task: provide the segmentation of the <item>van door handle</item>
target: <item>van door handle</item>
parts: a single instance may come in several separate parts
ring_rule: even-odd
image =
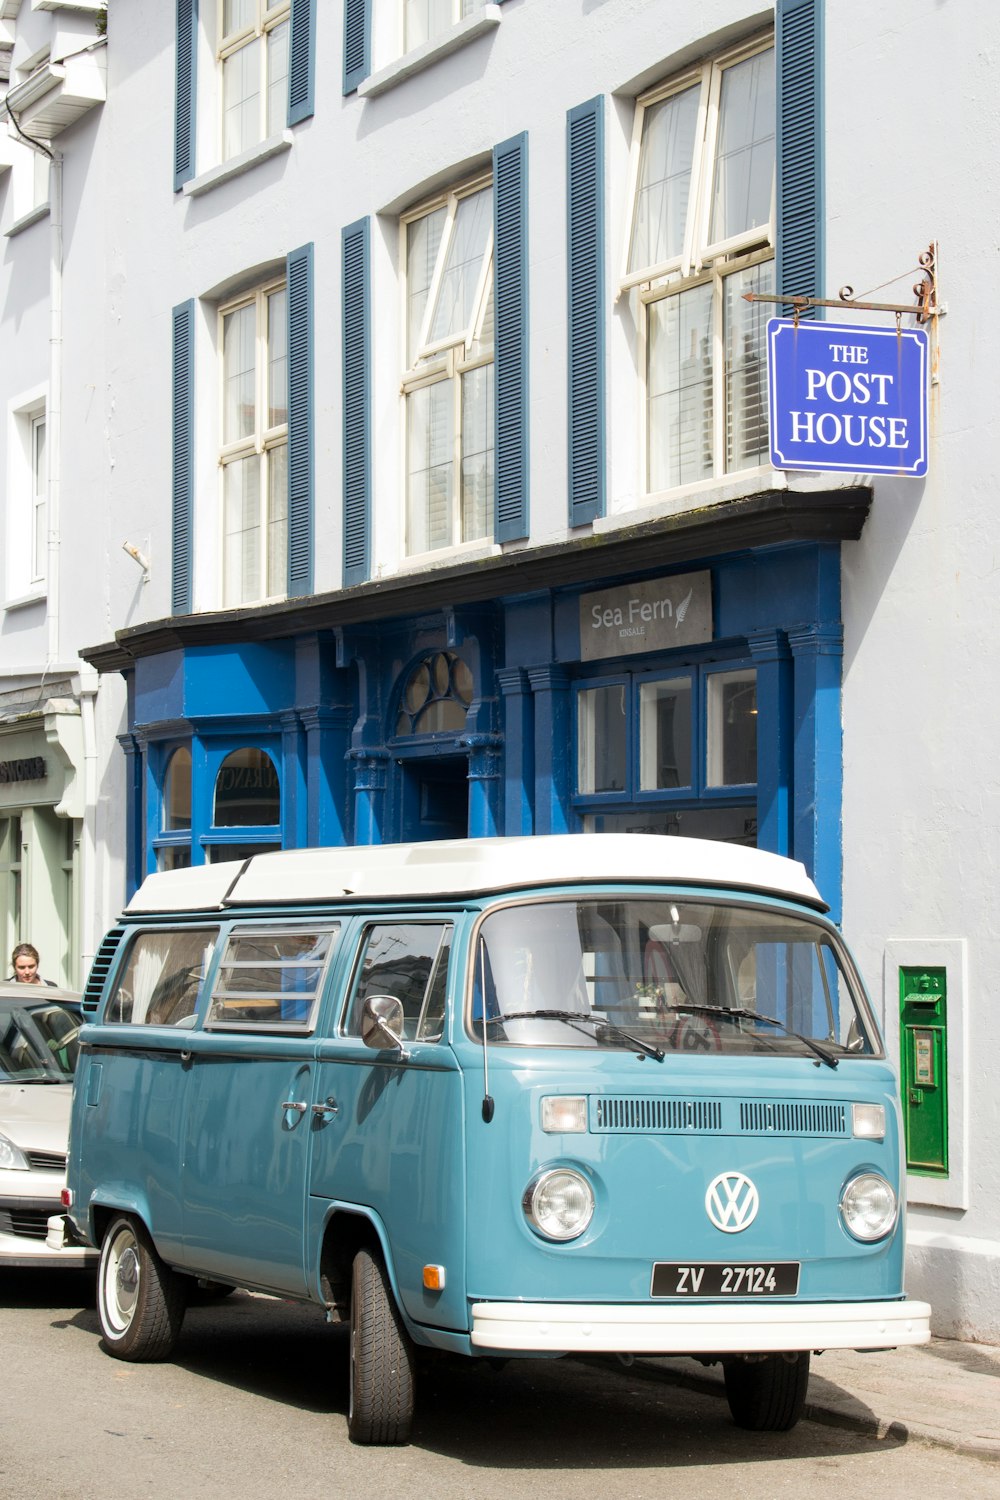
[[[308,1110],[309,1106],[307,1101],[283,1101],[280,1106],[281,1112],[292,1111],[302,1115]]]
[[[316,1118],[321,1120],[334,1115],[338,1112],[339,1107],[333,1096],[328,1096],[325,1102],[313,1104],[312,1109],[313,1114]]]

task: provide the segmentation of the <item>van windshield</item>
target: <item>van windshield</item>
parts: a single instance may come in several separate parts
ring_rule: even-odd
[[[656,898],[598,899],[515,904],[492,912],[482,921],[477,942],[472,1003],[473,1032],[491,1044],[629,1049],[648,1056],[715,1053],[807,1056],[833,1067],[845,1055],[875,1055],[880,1049],[868,1008],[849,977],[839,948],[830,930],[805,916],[736,904]]]

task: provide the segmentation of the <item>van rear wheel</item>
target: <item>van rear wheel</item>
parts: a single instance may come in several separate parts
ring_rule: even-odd
[[[410,1434],[414,1400],[414,1350],[389,1287],[384,1264],[367,1250],[360,1250],[353,1261],[350,1330],[350,1381],[348,1423],[349,1436],[354,1443],[387,1445],[407,1443]]]
[[[184,1315],[186,1301],[181,1278],[161,1261],[143,1224],[124,1214],[113,1219],[103,1237],[98,1274],[97,1297],[103,1348],[116,1358],[139,1363],[167,1359],[176,1344]]]
[[[756,1431],[788,1431],[796,1425],[804,1408],[809,1376],[810,1360],[809,1351],[795,1354],[774,1354],[752,1361],[734,1360],[724,1364],[725,1391],[733,1420],[741,1428]]]

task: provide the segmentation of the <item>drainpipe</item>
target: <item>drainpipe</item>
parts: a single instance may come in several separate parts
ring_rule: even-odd
[[[46,411],[46,435],[48,451],[47,488],[47,582],[46,586],[48,641],[47,655],[53,664],[60,660],[60,563],[61,541],[60,507],[61,491],[61,426],[63,371],[63,157],[61,152],[53,150],[50,156],[49,186],[50,250],[50,360],[48,401]]]

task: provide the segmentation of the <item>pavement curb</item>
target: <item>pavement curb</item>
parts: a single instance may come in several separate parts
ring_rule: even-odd
[[[880,1441],[913,1442],[929,1444],[965,1456],[1000,1465],[1000,1439],[969,1437],[924,1423],[880,1416],[872,1409],[852,1410],[841,1409],[834,1399],[807,1398],[802,1419],[842,1429]],[[632,1374],[642,1378],[676,1385],[724,1400],[725,1392],[721,1374],[713,1373],[716,1368],[692,1369],[679,1362],[669,1365],[638,1357],[628,1368]],[[814,1368],[810,1377],[832,1386],[844,1401],[864,1406],[856,1396]]]

